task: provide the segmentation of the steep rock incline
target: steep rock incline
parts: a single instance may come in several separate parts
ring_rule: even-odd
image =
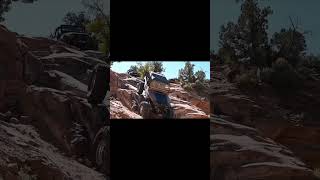
[[[110,113],[112,118],[134,118],[132,119],[141,118],[140,113],[136,111],[132,108],[136,100],[140,98],[137,93],[137,89],[138,85],[142,80],[131,76],[127,74],[118,73],[111,71],[110,76],[110,91],[112,99],[111,100],[111,109]],[[170,90],[169,97],[171,101],[171,105],[173,108],[176,118],[184,118],[182,119],[193,118],[205,119],[209,118],[209,100],[203,97],[187,92],[182,88],[180,84],[176,84],[170,83]]]
[[[15,33],[11,32],[2,25],[0,25],[0,71],[1,78],[0,81],[0,111],[6,110],[6,107],[12,107],[17,103],[18,97],[23,90],[25,85],[23,81],[23,67],[24,59],[22,55],[23,53],[20,44],[17,40]]]
[[[304,86],[301,91],[296,92],[294,96],[290,95],[279,95],[267,84],[262,83],[256,90],[241,90],[233,83],[228,81],[228,67],[225,65],[215,64],[212,68],[214,74],[211,80],[211,93],[210,95],[212,100],[211,109],[214,114],[224,116],[223,118],[228,121],[238,125],[244,125],[258,130],[262,136],[270,138],[275,142],[285,146],[293,152],[295,157],[299,159],[307,165],[312,170],[319,168],[319,142],[320,133],[319,129],[320,125],[317,121],[317,113],[315,113],[316,108],[320,105],[318,98],[320,90],[319,81],[315,80],[305,82]],[[252,161],[259,161],[260,156],[254,156]],[[246,135],[245,132],[239,132],[239,135]]]
[[[27,179],[31,178],[52,180],[57,179],[83,179],[81,180],[92,179],[101,180],[106,178],[104,176],[72,159],[64,156],[62,152],[49,143],[42,139],[33,127],[29,125],[20,124],[25,122],[26,116],[19,118],[11,118],[11,121],[8,116],[1,114],[0,121],[0,145],[1,149],[0,154],[0,179]],[[81,161],[85,161],[80,159],[79,159]]]
[[[290,150],[283,146],[264,136],[256,129],[235,123],[230,122],[227,117],[221,117],[213,116],[211,119],[211,180],[236,180],[259,179],[290,180],[298,180],[302,179],[307,180],[314,180],[315,178],[313,171],[309,169],[309,167],[294,155]]]
[[[88,78],[97,63],[106,64],[102,60],[101,53],[90,51],[81,52],[74,47],[46,38],[36,38],[20,36],[10,31],[0,24],[0,71],[0,179],[58,179],[84,179],[103,179],[110,178],[96,171],[92,159],[91,144],[97,131],[107,119],[108,109],[104,106],[98,106],[92,107],[86,100]]]
[[[29,86],[21,103],[21,109],[23,114],[34,117],[33,125],[37,127],[42,135],[45,135],[45,137],[53,138],[56,145],[69,154],[84,155],[88,155],[90,149],[88,149],[91,142],[99,128],[103,123],[102,115],[99,112],[99,107],[93,107],[88,103],[86,99],[81,98],[71,93],[48,88],[41,88],[34,86]],[[81,132],[73,131],[79,125],[83,126]],[[90,138],[86,138],[85,134],[87,133]],[[97,117],[101,115],[101,119]]]
[[[119,101],[117,100],[111,100],[111,106],[110,104],[111,112],[111,119],[122,119],[120,118],[127,119],[141,119],[142,117],[134,112],[131,111]]]

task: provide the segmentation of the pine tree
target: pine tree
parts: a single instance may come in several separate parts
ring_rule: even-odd
[[[236,24],[230,21],[226,26],[221,26],[220,37],[220,47],[226,49],[221,52],[227,52],[230,59],[240,62],[247,62],[259,66],[264,66],[266,63],[266,57],[269,52],[268,37],[267,33],[268,25],[268,21],[267,17],[273,12],[270,7],[259,8],[257,0],[244,0],[241,6],[241,13]]]

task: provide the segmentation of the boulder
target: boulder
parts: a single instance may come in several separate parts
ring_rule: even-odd
[[[110,103],[110,115],[111,119],[142,119],[142,117],[134,112],[133,112],[130,110],[119,101],[115,100],[111,100]]]
[[[171,106],[173,107],[174,113],[177,118],[186,119],[192,118],[199,119],[208,119],[209,117],[209,115],[208,115],[199,108],[191,103],[192,102],[185,101],[173,96],[170,96],[171,102]]]
[[[118,74],[113,71],[110,71],[110,91],[111,95],[115,96],[118,88],[121,86],[120,83],[119,77]]]
[[[264,136],[257,130],[253,128],[234,123],[214,115],[211,120],[211,133],[210,138],[211,144],[210,148],[211,150],[211,179],[218,180],[222,179],[227,180],[265,179],[286,180],[297,179],[313,180],[315,177],[312,170],[291,151],[287,148]]]
[[[29,51],[46,51],[50,50],[50,46],[57,44],[63,44],[67,46],[66,44],[59,42],[56,41],[51,39],[40,37],[35,37],[19,36],[18,38],[27,46]]]
[[[92,69],[93,65],[89,63],[82,60],[77,55],[70,53],[61,53],[59,54],[52,54],[48,56],[40,58],[40,60],[43,64],[45,70],[57,70],[72,76],[82,82],[87,83],[88,79],[88,75],[87,73],[88,69]]]
[[[105,176],[71,159],[60,154],[58,150],[52,144],[48,143],[43,139],[41,138],[36,129],[29,125],[13,124],[0,121],[0,144],[1,148],[0,155],[0,179],[10,180],[31,179],[40,179],[57,180],[68,179],[72,180],[81,179],[91,179],[102,180],[107,178]]]
[[[116,94],[118,98],[118,100],[122,102],[122,104],[128,108],[128,109],[133,110],[130,108],[132,108],[134,101],[139,99],[139,94],[138,96],[137,91],[128,89],[118,89],[117,94]]]
[[[10,71],[11,63],[15,63],[15,62],[17,58],[17,53],[18,51],[16,43],[17,40],[16,35],[15,33],[11,32],[6,28],[2,25],[0,25],[0,50],[1,48],[0,57],[0,62],[2,66],[4,69],[2,70],[7,70],[7,72],[7,73],[5,73],[9,78],[11,74],[13,74],[15,73]],[[9,76],[8,72],[9,73],[11,73]]]
[[[193,92],[188,92],[183,89],[180,84],[178,84],[170,83],[170,96],[173,96],[186,101],[193,103],[191,104],[199,108],[204,112],[207,114],[211,113],[210,112],[210,103],[209,101],[206,97],[202,97],[198,95]]]
[[[35,56],[32,52],[27,52],[25,56],[24,57],[24,80],[27,84],[31,85],[30,84],[38,83],[36,82],[39,81],[41,75],[44,71],[44,66],[40,59]]]
[[[83,126],[83,130],[87,132],[86,142],[90,143],[98,130],[107,119],[100,119],[103,117],[98,107],[93,107],[88,103],[86,99],[81,98],[70,92],[61,91],[49,88],[42,88],[34,86],[29,86],[24,97],[22,98],[20,107],[24,115],[32,117],[33,121],[33,125],[37,127],[42,135],[48,138],[47,140],[53,140],[59,148],[70,154],[77,151],[77,148],[73,146],[72,138],[77,136],[73,130],[75,125],[80,124]],[[82,149],[89,151],[89,146],[87,145]]]
[[[12,32],[0,24],[0,142],[1,149],[0,156],[0,179],[68,179],[106,179],[106,176],[95,171],[92,163],[88,159],[92,160],[92,142],[97,132],[108,120],[108,109],[103,105],[92,106],[86,101],[87,81],[90,70],[98,63],[105,63],[97,56],[78,51],[63,43],[46,38],[40,38],[24,37]],[[82,159],[81,163],[92,166],[89,168],[73,160],[73,158]]]
[[[256,118],[262,115],[264,113],[263,108],[256,104],[254,101],[247,97],[243,95],[231,94],[226,93],[226,94],[212,96],[212,100],[214,105],[217,109],[218,110],[219,108],[219,113],[222,114],[226,115],[233,116],[235,120],[242,120],[251,121],[254,116]]]
[[[280,129],[275,139],[276,141],[282,144],[284,144],[292,150],[296,154],[302,159],[310,165],[314,167],[318,167],[319,165],[320,157],[318,156],[320,148],[319,143],[320,145],[320,131],[319,124],[315,125],[309,126],[311,125],[299,126],[289,125],[285,128]]]

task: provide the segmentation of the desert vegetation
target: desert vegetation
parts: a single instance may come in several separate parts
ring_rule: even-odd
[[[271,85],[276,91],[289,93],[298,90],[303,84],[305,79],[319,79],[319,72],[320,57],[315,55],[306,53],[307,49],[306,36],[312,32],[300,29],[291,17],[287,19],[291,23],[291,27],[283,27],[280,31],[270,35],[267,34],[268,28],[273,24],[269,24],[268,17],[274,12],[270,6],[264,7],[260,6],[258,0],[245,0],[236,2],[241,3],[241,13],[236,22],[229,22],[222,26],[219,35],[219,48],[217,52],[212,51],[211,56],[213,63],[225,64],[229,67],[228,80],[232,82],[236,82],[240,88],[244,90],[253,89],[262,84]]]

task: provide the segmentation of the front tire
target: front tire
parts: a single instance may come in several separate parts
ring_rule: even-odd
[[[109,79],[108,79],[110,71],[108,67],[104,65],[100,64],[97,64],[94,69],[94,71],[93,71],[89,82],[88,89],[87,98],[89,103],[94,104],[98,104],[102,103],[104,99],[109,88]]]
[[[98,171],[99,171],[106,174],[106,175],[110,175],[110,131],[109,127],[105,126],[98,132],[95,138],[93,143],[94,161]]]
[[[138,92],[136,92],[140,95],[141,95],[144,89],[144,83],[139,83],[138,88]]]
[[[146,119],[150,118],[151,110],[151,106],[148,102],[144,101],[140,103],[140,111],[139,109],[140,115],[144,118],[142,119]]]
[[[163,117],[165,119],[173,119],[174,117],[173,107],[172,109],[170,106],[170,109],[169,107]]]

